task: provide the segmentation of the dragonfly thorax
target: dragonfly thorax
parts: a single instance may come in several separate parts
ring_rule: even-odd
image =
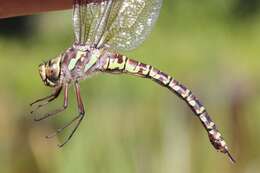
[[[58,58],[52,59],[39,65],[39,72],[42,80],[46,86],[54,87],[58,85],[59,83],[60,76],[61,72],[61,56],[56,57]]]
[[[90,51],[92,47],[90,45],[86,44],[75,43],[74,42],[73,47],[75,50],[84,51]]]

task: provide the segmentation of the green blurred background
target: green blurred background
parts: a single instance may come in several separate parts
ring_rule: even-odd
[[[34,16],[29,18],[29,23],[25,24],[25,34],[19,31],[14,34],[3,33],[0,38],[0,173],[69,173],[73,172],[104,173],[202,173],[234,172],[239,173],[258,173],[260,169],[260,115],[260,59],[260,2],[256,0],[202,0],[198,1],[190,0],[165,0],[157,23],[152,33],[145,42],[137,49],[131,52],[123,52],[128,56],[153,65],[177,78],[195,93],[202,101],[224,136],[232,153],[237,160],[237,164],[233,165],[223,154],[216,152],[209,142],[205,131],[199,121],[193,114],[184,102],[170,92],[150,81],[125,75],[99,75],[81,83],[81,90],[86,108],[87,115],[76,134],[69,143],[60,149],[56,146],[68,135],[70,128],[59,137],[48,140],[44,137],[74,117],[77,111],[74,92],[72,87],[69,96],[69,107],[67,111],[55,117],[39,123],[31,119],[29,103],[50,93],[51,89],[44,86],[38,74],[38,64],[57,55],[70,46],[73,40],[71,20],[71,11],[52,12]],[[42,113],[62,105],[62,96],[56,102],[41,110]],[[16,30],[21,26],[17,22]]]

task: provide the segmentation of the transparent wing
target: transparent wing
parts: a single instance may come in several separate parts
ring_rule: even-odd
[[[112,2],[112,6],[107,20],[106,21],[106,27],[104,33],[101,38],[96,47],[109,47],[113,49],[120,50],[131,50],[139,46],[145,39],[150,32],[157,18],[158,18],[162,2],[162,0],[116,0]]]
[[[74,9],[73,18],[75,37],[76,42],[83,44],[95,45],[97,48],[106,47],[118,50],[130,50],[135,48],[144,41],[147,36],[151,30],[159,14],[160,8],[161,8],[162,0],[74,0]]]
[[[73,11],[73,23],[75,39],[75,42],[82,44],[89,44],[91,45],[96,43],[103,34],[104,28],[103,23],[104,25],[104,20],[107,19],[107,12],[113,0],[74,0]]]

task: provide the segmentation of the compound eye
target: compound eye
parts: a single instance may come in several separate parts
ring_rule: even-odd
[[[54,82],[58,80],[59,76],[59,69],[52,66],[48,68],[46,74],[49,80]]]

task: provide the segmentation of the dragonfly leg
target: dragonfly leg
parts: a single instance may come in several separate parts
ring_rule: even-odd
[[[48,96],[44,97],[40,99],[38,99],[30,104],[30,106],[32,106],[37,103],[45,100],[48,100],[49,102],[53,100],[58,97],[62,89],[62,86],[61,86],[57,88],[56,88],[52,94]]]
[[[63,111],[67,108],[68,104],[68,84],[65,84],[64,87],[64,97],[63,106],[61,108],[54,110],[51,112],[44,114],[42,117],[38,118],[35,117],[34,120],[36,121],[40,121],[52,116],[57,114]]]
[[[52,134],[45,137],[47,138],[51,138],[62,132],[63,130],[70,126],[76,121],[77,121],[77,123],[68,137],[63,143],[58,145],[60,147],[64,146],[72,137],[78,128],[81,122],[84,117],[85,114],[84,107],[83,103],[81,98],[79,85],[77,81],[75,84],[75,87],[76,93],[78,108],[79,112],[78,116],[77,116],[70,121],[64,126],[56,130],[57,131]]]
[[[48,139],[53,137],[57,135],[63,131],[65,129],[73,124],[76,120],[80,118],[79,114],[78,116],[77,116],[70,121],[68,122],[70,123],[65,124],[63,127],[59,128],[53,133],[49,135],[46,136],[47,139],[48,137]]]
[[[30,112],[32,114],[40,108],[46,105],[57,98],[60,94],[62,89],[62,86],[54,90],[54,92],[50,95],[43,98],[37,100],[30,104],[30,106],[36,105],[34,104],[44,101],[46,101],[42,103],[36,106],[37,107]]]

